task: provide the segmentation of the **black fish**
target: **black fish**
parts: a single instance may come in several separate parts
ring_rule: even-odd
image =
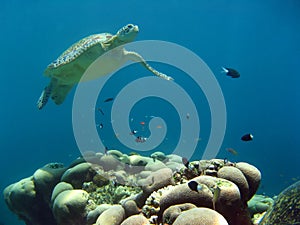
[[[253,135],[249,133],[244,135],[241,137],[242,142],[243,141],[249,141],[253,140]]]
[[[192,181],[188,182],[188,184],[189,188],[193,191],[198,192],[201,190],[202,190],[203,186],[195,181]]]
[[[222,69],[223,71],[221,72],[225,72],[227,76],[229,76],[233,78],[237,78],[241,76],[240,75],[238,71],[234,69],[225,67],[222,67]]]
[[[106,145],[104,151],[105,155],[109,154],[108,153],[109,149]]]
[[[187,166],[189,166],[189,162],[187,158],[183,157],[182,156],[182,162],[183,164],[186,168],[190,168]]]
[[[108,102],[114,100],[114,98],[110,97],[112,98],[106,98],[108,99],[104,100],[104,102]]]

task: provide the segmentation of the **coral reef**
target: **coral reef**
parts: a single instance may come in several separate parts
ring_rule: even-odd
[[[3,192],[6,203],[11,211],[18,215],[27,225],[89,225],[93,224],[100,225],[140,225],[151,224],[155,225],[164,224],[173,225],[197,224],[204,223],[208,225],[220,224],[241,225],[252,225],[251,216],[267,210],[261,199],[252,198],[258,189],[261,177],[259,170],[250,164],[243,162],[234,163],[220,159],[204,160],[182,163],[182,157],[175,155],[166,155],[162,152],[155,152],[149,157],[133,154],[128,155],[116,150],[110,150],[105,153],[86,152],[84,156],[73,161],[68,168],[58,163],[51,163],[37,170],[32,176],[10,185]],[[192,190],[188,182],[194,182],[200,187],[196,190]]]

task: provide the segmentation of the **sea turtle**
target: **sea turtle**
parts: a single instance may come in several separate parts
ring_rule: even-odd
[[[300,224],[300,181],[298,181],[284,190],[279,195],[275,200],[274,204],[273,205],[267,212],[263,218],[259,225],[291,225]]]
[[[143,66],[156,75],[167,80],[172,80],[172,78],[154,69],[144,60],[142,56],[135,52],[124,50],[123,45],[134,40],[139,30],[137,25],[129,24],[121,28],[115,35],[108,33],[95,34],[84,38],[71,46],[46,68],[43,74],[51,79],[49,85],[45,87],[37,103],[38,109],[42,109],[46,104],[50,96],[57,105],[62,103],[73,86],[77,84],[92,63],[97,62],[97,65],[91,73],[92,75],[88,79],[92,79],[106,75],[120,68],[126,61],[130,60],[141,63]]]

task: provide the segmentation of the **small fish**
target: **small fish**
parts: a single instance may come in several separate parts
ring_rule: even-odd
[[[106,156],[108,153],[109,148],[106,146],[105,147],[104,152]]]
[[[139,143],[143,143],[146,142],[147,138],[145,137],[139,136],[134,140]]]
[[[104,113],[101,108],[98,108],[98,110],[103,116],[104,114]]]
[[[128,134],[133,135],[135,134],[139,131],[133,130]]]
[[[238,153],[235,149],[231,148],[226,148],[226,152],[227,151],[232,154],[234,155],[238,155]]]
[[[190,181],[189,183],[188,181],[188,185],[191,190],[197,192],[201,191],[203,188],[202,184],[197,183],[199,182],[194,181]]]
[[[143,121],[140,122],[141,125],[145,125],[145,122]]]
[[[188,119],[190,118],[190,114],[188,112],[186,115],[187,120]]]
[[[187,158],[186,157],[182,157],[182,161],[183,165],[187,168],[189,168],[189,162]]]
[[[112,98],[107,98],[107,99],[103,101],[105,102],[109,102],[114,100],[114,98],[110,97]]]
[[[243,141],[252,141],[253,139],[253,135],[249,133],[244,135],[241,137],[242,142]]]
[[[238,71],[234,69],[225,67],[222,67],[222,72],[225,72],[227,76],[229,76],[233,78],[237,78],[241,76],[240,75]]]
[[[215,210],[215,205],[218,200],[220,196],[221,189],[217,186],[213,189],[213,197],[212,201],[213,205],[213,209]]]

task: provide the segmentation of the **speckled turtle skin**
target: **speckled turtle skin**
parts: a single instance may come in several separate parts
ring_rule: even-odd
[[[128,24],[120,29],[115,35],[108,33],[103,33],[91,35],[82,39],[74,44],[65,51],[55,60],[50,64],[48,66],[44,72],[44,76],[51,78],[49,85],[45,87],[37,103],[38,109],[42,109],[46,104],[50,97],[58,106],[62,103],[73,86],[82,81],[83,76],[92,63],[97,62],[101,62],[97,66],[97,75],[86,79],[89,80],[104,76],[120,68],[126,61],[130,60],[141,63],[144,67],[150,71],[155,75],[168,80],[172,80],[172,78],[154,69],[136,52],[128,51],[123,48],[123,45],[134,40],[139,31],[138,26],[132,24]],[[101,56],[102,61],[98,60]]]
[[[273,205],[267,212],[263,218],[259,225],[293,225],[300,224],[300,180],[287,188],[282,192],[279,195],[276,199]]]

